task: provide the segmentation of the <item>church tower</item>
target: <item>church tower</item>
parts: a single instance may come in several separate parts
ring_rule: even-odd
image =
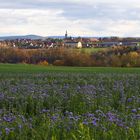
[[[67,30],[66,29],[65,38],[66,40],[68,36]]]

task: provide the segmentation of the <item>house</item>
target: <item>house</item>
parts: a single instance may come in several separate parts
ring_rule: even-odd
[[[121,45],[120,42],[102,42],[98,43],[98,46],[101,47],[107,47],[120,46]]]
[[[64,45],[65,47],[76,48],[82,48],[82,44],[79,40],[79,42],[69,41],[71,42],[65,42]]]
[[[123,47],[124,46],[133,47],[139,47],[140,45],[140,43],[138,42],[122,42]]]
[[[140,45],[140,43],[138,42],[129,42],[131,41],[127,42],[126,41],[124,42],[100,42],[98,43],[98,47],[107,47],[120,46],[134,47],[139,47]]]

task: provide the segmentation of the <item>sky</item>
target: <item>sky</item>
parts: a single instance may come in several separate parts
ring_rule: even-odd
[[[18,35],[22,35],[33,34],[44,36],[49,36],[64,35],[67,29],[69,36],[105,36],[136,37],[140,37],[140,0],[0,0],[0,36]]]

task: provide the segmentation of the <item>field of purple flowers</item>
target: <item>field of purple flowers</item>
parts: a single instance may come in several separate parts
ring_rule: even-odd
[[[140,138],[140,75],[136,74],[116,74],[90,73],[92,74],[84,73],[61,73],[49,72],[51,73],[29,74],[0,74],[0,140],[139,140]]]

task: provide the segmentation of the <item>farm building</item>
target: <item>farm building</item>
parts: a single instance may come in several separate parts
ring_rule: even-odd
[[[80,42],[66,42],[65,41],[64,46],[74,48],[82,48],[82,43]]]
[[[124,46],[133,47],[139,47],[140,45],[140,43],[138,42],[122,42],[123,47]]]
[[[135,47],[139,47],[140,43],[139,45],[139,42],[100,42],[99,44],[98,42],[98,47],[109,47],[118,46],[122,46]]]
[[[97,45],[100,47],[109,47],[116,46],[120,46],[122,44],[119,42],[102,42]]]

